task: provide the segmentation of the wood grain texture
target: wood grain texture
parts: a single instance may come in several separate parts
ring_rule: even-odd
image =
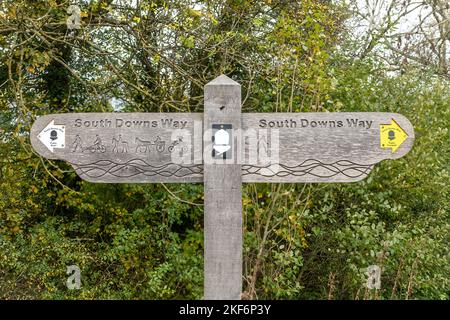
[[[203,182],[203,171],[201,153],[198,149],[202,144],[202,129],[203,114],[199,113],[75,113],[73,114],[56,114],[39,117],[33,125],[31,132],[31,142],[34,148],[41,156],[51,159],[61,159],[70,162],[80,177],[91,182],[113,183],[136,182],[144,183],[155,182]],[[52,120],[56,124],[64,124],[66,128],[66,148],[56,149],[52,152],[38,139],[38,135]],[[193,145],[197,149],[195,158]],[[95,144],[98,137],[101,143]],[[197,132],[193,129],[197,126]],[[181,159],[185,156],[189,159]],[[182,142],[178,141],[181,136]]]
[[[412,147],[414,140],[413,126],[404,116],[394,113],[346,113],[250,113],[241,115],[242,127],[240,138],[237,138],[233,154],[242,161],[242,182],[349,182],[358,181],[367,177],[375,164],[386,159],[396,159],[405,155]],[[31,141],[34,148],[40,155],[50,159],[61,159],[70,162],[83,179],[93,182],[139,182],[143,183],[156,182],[203,182],[203,114],[199,113],[81,113],[79,114],[59,114],[43,116],[37,119],[31,130]],[[36,137],[53,119],[55,124],[66,124],[66,148],[55,149],[53,154]],[[396,151],[380,147],[380,125],[391,124],[393,120],[409,135]],[[183,139],[187,147],[190,160],[180,164],[174,162],[168,148],[177,138],[175,123],[181,128],[182,123],[188,136]],[[270,149],[273,145],[273,138],[276,130],[278,135],[279,146],[277,159],[261,159],[254,151],[259,148]],[[92,149],[97,134],[105,147],[104,151]],[[158,149],[155,141],[159,135],[164,143],[164,150]],[[133,121],[148,121],[150,127],[133,125]],[[81,146],[74,151],[77,135],[81,140]],[[205,155],[211,152],[211,144],[205,144]],[[226,109],[220,113],[223,121],[227,121]],[[161,121],[172,120],[172,124],[163,126]],[[113,139],[117,140],[122,136],[121,140],[114,149]],[[110,122],[110,126],[100,127],[101,121],[105,124]],[[84,126],[85,120],[92,124],[88,127]],[[156,121],[157,127],[151,127],[152,121]],[[77,126],[78,119],[83,122],[81,126]],[[136,137],[145,142],[136,141]],[[125,147],[129,149],[123,153]]]
[[[205,86],[205,98],[204,129],[205,133],[204,144],[204,233],[205,254],[204,275],[205,279],[204,294],[204,299],[240,299],[242,288],[242,222],[241,165],[236,163],[233,159],[212,161],[211,134],[213,124],[231,124],[233,131],[241,128],[241,88],[239,84],[225,76],[220,76]],[[237,152],[236,148],[237,144],[234,140],[232,144],[234,148],[232,155],[235,159]]]
[[[258,139],[278,130],[279,144],[278,158],[271,161],[249,161],[249,147],[243,148],[243,182],[352,182],[365,179],[375,164],[386,159],[396,159],[404,156],[412,147],[414,140],[414,130],[412,125],[404,116],[394,113],[343,113],[256,113],[242,114],[243,130],[255,129]],[[380,126],[392,123],[393,119],[405,131],[408,137],[395,152],[388,148],[382,148],[380,144]]]

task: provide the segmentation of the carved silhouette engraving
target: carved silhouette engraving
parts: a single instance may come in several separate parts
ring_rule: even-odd
[[[165,148],[166,142],[165,140],[162,140],[160,136],[157,136],[156,140],[154,142],[137,137],[135,139],[136,148],[135,149],[135,153],[146,153],[150,151],[151,146],[155,146],[157,151],[160,153],[164,152]]]
[[[112,143],[113,145],[112,152],[119,153],[128,153],[128,142],[122,140],[122,136],[120,133],[117,140],[114,136],[114,138],[112,138]]]
[[[79,149],[82,153],[83,151],[83,149],[81,137],[77,134],[75,139],[72,145],[72,152],[76,152]]]
[[[103,144],[101,139],[99,135],[97,133],[95,141],[94,140],[93,145],[89,146],[88,149],[90,151],[93,153],[97,152],[101,153],[105,153],[106,151],[106,146],[104,145]]]
[[[174,141],[173,141],[169,147],[168,146],[168,150],[171,154],[173,151],[175,146],[176,146],[181,143],[183,143],[183,138],[184,137],[180,136],[176,138],[178,139]],[[181,150],[182,153],[187,151],[188,147],[184,145]]]
[[[136,146],[135,153],[141,152],[139,153],[144,153],[148,152],[149,149],[153,142],[141,139],[138,136],[137,138],[136,136],[135,141]]]

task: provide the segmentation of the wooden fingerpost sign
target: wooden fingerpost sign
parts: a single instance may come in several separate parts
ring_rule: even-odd
[[[205,86],[205,113],[84,113],[52,114],[39,117],[32,126],[30,135],[32,146],[42,156],[49,159],[61,159],[70,163],[81,178],[90,182],[111,183],[204,182],[205,272],[204,299],[240,299],[242,288],[242,213],[241,188],[242,182],[352,182],[365,179],[378,161],[401,158],[411,149],[414,141],[414,131],[412,125],[404,116],[394,113],[326,113],[241,113],[241,89],[239,84],[222,74]]]
[[[241,187],[242,183],[241,164],[235,159],[238,152],[235,133],[241,130],[241,89],[240,84],[223,75],[206,84],[204,92],[204,156],[204,236],[205,256],[204,275],[205,279],[204,294],[205,299],[239,299],[242,289],[242,202]]]

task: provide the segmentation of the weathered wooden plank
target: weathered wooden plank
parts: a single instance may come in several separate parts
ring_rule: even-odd
[[[376,163],[386,159],[395,159],[403,156],[411,149],[414,139],[413,125],[403,116],[395,113],[249,113],[241,115],[242,122],[241,138],[237,141],[234,159],[242,163],[242,182],[353,182],[365,178]],[[46,158],[66,160],[71,163],[82,178],[94,182],[203,182],[203,157],[202,153],[203,113],[79,113],[41,116],[33,126],[30,139],[37,152]],[[37,137],[50,123],[58,130],[63,126],[65,131],[64,147],[56,145],[52,152]],[[393,142],[400,139],[398,148],[381,146],[381,137],[391,123],[395,128],[395,122],[399,128],[395,130]],[[185,150],[184,155],[189,157],[179,158],[180,150]],[[183,143],[176,144],[179,135],[183,137]],[[94,145],[98,134],[101,143]],[[401,129],[406,133],[402,142]]]
[[[394,113],[254,113],[242,114],[243,141],[253,141],[244,145],[242,159],[242,182],[351,182],[363,179],[367,176],[375,164],[386,159],[396,159],[405,155],[412,147],[414,140],[414,133],[413,126],[404,116]],[[271,158],[267,157],[258,158],[255,154],[255,149],[259,149],[264,154],[273,147]],[[381,136],[385,138],[389,135],[387,145],[382,146]]]
[[[50,159],[61,159],[70,162],[80,177],[91,182],[116,183],[121,182],[203,182],[203,171],[201,153],[198,149],[202,144],[202,129],[203,114],[199,113],[74,113],[72,114],[57,114],[42,116],[37,119],[31,130],[31,142],[35,150],[41,155]],[[40,137],[46,129],[50,130],[54,127],[64,126],[65,134],[65,142],[64,147],[55,148],[52,152],[45,144],[51,140],[51,136]],[[194,156],[194,144],[197,149],[195,158]]]
[[[225,130],[231,133],[241,128],[241,86],[226,76],[220,76],[205,86],[204,135],[204,207],[205,281],[204,299],[240,299],[242,288],[242,222],[241,165],[236,160],[238,152],[236,148],[238,144],[233,135],[230,140],[222,140]],[[213,145],[212,138],[213,134],[215,138]],[[222,135],[217,132],[222,130]],[[232,147],[227,150],[226,146]]]

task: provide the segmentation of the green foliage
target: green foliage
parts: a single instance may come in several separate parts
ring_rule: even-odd
[[[200,7],[192,1],[142,1],[140,9],[131,5],[115,6],[109,1],[81,1],[83,30],[71,31],[65,30],[66,8],[55,1],[5,0],[0,6],[0,298],[56,299],[200,299],[203,295],[203,187],[195,184],[160,185],[92,184],[80,180],[68,164],[39,158],[30,147],[28,133],[35,116],[56,112],[147,111],[202,111],[203,85],[221,73],[226,73],[242,84],[244,112],[377,111],[399,112],[409,118],[415,127],[416,141],[412,151],[402,159],[380,163],[365,181],[351,184],[248,184],[243,186],[244,224],[244,297],[266,299],[449,299],[448,235],[450,147],[449,141],[450,95],[448,79],[412,69],[400,74],[388,73],[380,59],[357,60],[342,55],[346,34],[342,24],[348,13],[345,8],[320,1],[204,1]],[[382,267],[381,290],[371,293],[364,288],[366,268],[374,263]],[[82,290],[68,290],[66,268],[73,263],[81,268]]]

